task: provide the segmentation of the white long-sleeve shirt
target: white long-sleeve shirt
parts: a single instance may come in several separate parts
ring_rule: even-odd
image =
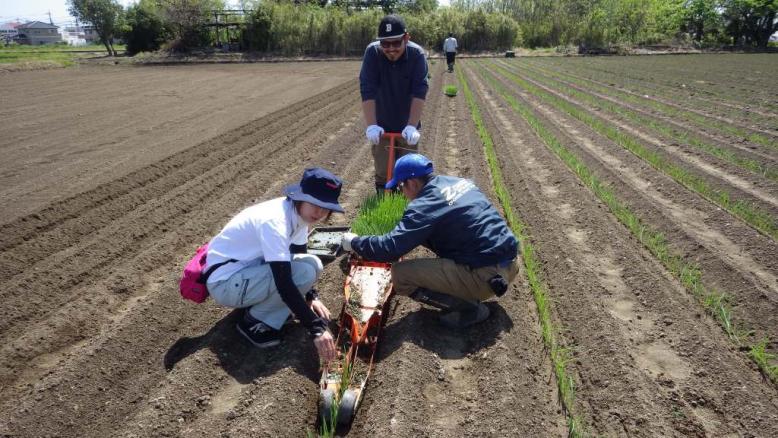
[[[458,47],[457,40],[453,37],[449,37],[444,41],[443,48],[444,52],[456,52]]]

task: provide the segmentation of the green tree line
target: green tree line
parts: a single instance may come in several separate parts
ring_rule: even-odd
[[[397,12],[405,18],[412,40],[428,49],[439,50],[449,31],[457,37],[461,51],[499,51],[519,46],[540,47],[575,45],[590,48],[615,45],[692,43],[702,47],[723,45],[767,47],[770,35],[778,30],[778,0],[452,0],[450,7],[440,7],[434,0],[243,0],[240,8],[247,12],[219,18],[214,12],[226,9],[224,0],[141,0],[125,9],[115,0],[69,0],[72,14],[95,26],[110,53],[113,37],[124,37],[129,54],[163,48],[181,50],[212,46],[216,43],[231,43],[243,50],[289,55],[359,55],[375,36],[378,21],[386,13]],[[240,24],[229,27],[222,26],[227,19]]]
[[[515,19],[520,25],[525,43],[531,47],[546,47],[570,44],[600,47],[611,44],[644,44],[692,42],[700,46],[719,46],[723,45],[767,47],[770,35],[778,31],[778,0],[453,0],[452,6],[463,10],[482,9],[504,13]]]

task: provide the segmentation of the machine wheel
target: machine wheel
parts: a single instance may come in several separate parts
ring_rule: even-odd
[[[333,411],[333,407],[335,402],[335,392],[331,389],[320,390],[319,411],[319,417],[322,423],[329,425],[331,423]]]
[[[352,422],[357,406],[359,392],[348,388],[343,394],[340,401],[340,405],[338,411],[337,423],[342,426],[346,426]]]

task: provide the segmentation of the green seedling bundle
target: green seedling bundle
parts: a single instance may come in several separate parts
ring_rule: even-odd
[[[453,85],[447,85],[444,90],[444,94],[448,96],[453,97],[457,95],[458,91],[457,86]]]
[[[352,231],[358,235],[381,235],[387,233],[393,229],[400,220],[407,205],[407,200],[404,196],[392,193],[376,195],[370,197],[365,200],[361,206],[358,214],[351,227]]]

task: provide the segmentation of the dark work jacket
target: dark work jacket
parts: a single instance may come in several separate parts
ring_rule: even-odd
[[[407,124],[410,113],[410,109],[412,98],[426,99],[428,88],[428,68],[423,49],[418,45],[409,41],[403,54],[397,61],[391,63],[382,52],[378,40],[368,46],[365,52],[359,78],[362,101],[371,100],[376,100],[376,112],[377,124],[387,132],[401,132]]]
[[[352,248],[359,255],[370,260],[386,262],[395,260],[422,244],[440,257],[450,259],[456,263],[476,268],[504,263],[512,260],[518,255],[518,242],[504,220],[479,189],[470,180],[448,176],[435,176],[423,187],[416,199],[409,203],[399,224],[388,234],[381,236],[364,236],[355,238],[352,242]]]

